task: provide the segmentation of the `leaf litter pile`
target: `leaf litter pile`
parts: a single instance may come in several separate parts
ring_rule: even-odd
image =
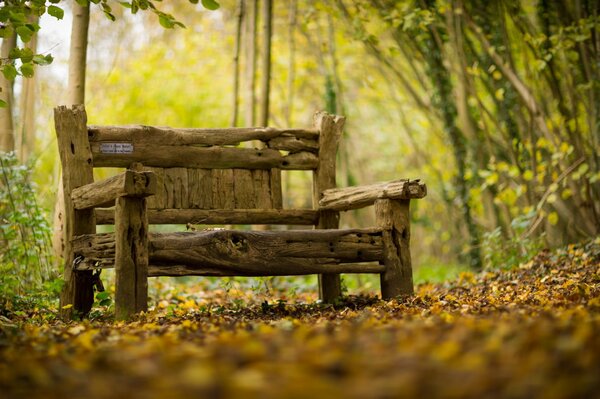
[[[5,398],[230,398],[333,398],[337,397],[360,398],[497,398],[585,398],[600,397],[600,239],[554,252],[545,251],[514,270],[461,274],[457,280],[443,284],[420,284],[414,297],[383,301],[367,296],[349,297],[335,307],[297,301],[245,302],[243,306],[223,299],[222,291],[201,298],[182,294],[160,298],[154,309],[130,322],[114,322],[107,318],[67,323],[45,317],[37,308],[26,314],[4,310],[0,325],[0,397]]]

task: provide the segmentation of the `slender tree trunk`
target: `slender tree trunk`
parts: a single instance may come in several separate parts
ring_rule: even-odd
[[[261,93],[260,116],[259,124],[264,127],[268,126],[269,121],[271,68],[271,52],[272,30],[272,0],[263,0],[262,3],[262,57],[262,67],[263,69],[261,83]]]
[[[246,57],[245,74],[246,85],[245,104],[245,126],[255,126],[255,108],[256,98],[255,94],[256,78],[256,61],[257,19],[258,0],[245,0],[245,53]]]
[[[37,83],[37,75],[23,80],[23,84],[20,102],[21,119],[18,138],[19,156],[22,162],[26,162],[31,156],[35,147],[35,90]],[[37,34],[34,34],[31,39],[27,44],[27,48],[31,49],[35,55],[37,52]],[[38,24],[39,17],[35,16],[31,22]]]
[[[0,98],[6,103],[5,107],[0,108],[0,152],[10,152],[15,150],[14,130],[12,109],[13,101],[13,82],[7,79],[0,73]],[[8,59],[10,51],[16,46],[16,35],[13,35],[2,40],[0,55],[3,60]]]
[[[297,22],[297,8],[298,10],[297,0],[290,0],[289,6],[288,45],[289,51],[287,85],[287,101],[285,113],[286,125],[290,127],[293,126],[293,108],[295,92],[294,84],[295,80],[295,68],[296,52],[295,33]]]
[[[83,7],[74,1],[73,6],[73,19],[71,35],[70,55],[69,62],[69,76],[66,102],[69,106],[77,104],[85,104],[85,82],[88,36],[90,10],[89,6]],[[54,214],[53,247],[54,253],[57,259],[67,259],[64,255],[64,211],[65,206],[62,175],[59,182],[56,205]],[[61,296],[61,304],[69,304],[73,303],[73,298],[67,297],[74,292],[73,285],[77,282],[70,265],[65,265],[63,277],[65,281],[65,287]],[[71,309],[67,309],[62,312],[63,317],[71,317]],[[86,313],[90,309],[76,309],[81,312]],[[91,286],[85,289],[92,290]]]
[[[235,45],[233,62],[234,72],[233,106],[231,124],[234,128],[238,124],[239,104],[240,57],[242,29],[244,17],[244,0],[238,0],[236,16],[236,28]]]

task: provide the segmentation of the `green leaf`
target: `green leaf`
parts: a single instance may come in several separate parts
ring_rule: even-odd
[[[26,43],[30,41],[32,36],[34,32],[31,30],[25,25],[21,25],[16,28],[16,32],[21,39],[22,41]]]
[[[209,10],[217,10],[220,6],[218,2],[214,0],[202,0],[202,6]]]
[[[163,15],[159,15],[159,24],[165,28],[170,29],[174,27],[174,23],[170,17]]]
[[[110,306],[111,302],[112,303],[111,299],[105,299],[99,302],[100,307],[101,306]]]
[[[53,58],[52,55],[49,54],[45,56],[38,54],[33,57],[33,63],[39,65],[48,65],[52,63],[53,62]]]
[[[199,1],[197,0],[190,0],[188,1],[192,4],[198,4]]]
[[[47,13],[51,16],[52,16],[59,20],[62,20],[64,16],[64,10],[56,6],[52,5],[50,5],[47,9]]]
[[[10,64],[3,66],[2,72],[5,78],[10,81],[14,80],[18,74],[17,70],[14,65]]]
[[[4,100],[0,99],[0,108],[4,108],[8,105],[7,104]]]
[[[29,78],[33,77],[34,75],[34,67],[32,63],[30,62],[26,63],[24,63],[20,68],[21,74],[26,77]]]
[[[109,292],[105,291],[101,291],[103,292],[98,292],[95,297],[96,297],[97,300],[104,300],[109,298],[110,296]]]

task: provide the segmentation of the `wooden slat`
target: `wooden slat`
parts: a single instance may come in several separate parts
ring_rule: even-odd
[[[207,268],[220,270],[230,273],[245,275],[289,275],[338,272],[340,264],[379,261],[383,259],[382,231],[378,229],[354,229],[350,230],[316,230],[254,231],[218,230],[214,231],[150,234],[149,255],[151,264],[165,266],[186,264],[190,270]],[[114,233],[81,236],[72,242],[80,261],[78,270],[93,268],[111,267],[114,260]],[[383,268],[370,266],[369,270],[382,272]]]
[[[270,183],[271,201],[273,209],[283,209],[283,198],[282,181],[281,170],[275,168],[270,170]]]
[[[212,178],[212,171],[207,169],[187,169],[189,186],[188,189],[188,204],[190,208],[201,209],[209,209],[213,208],[212,193],[212,187],[213,183]]]
[[[152,172],[136,172],[130,170],[106,179],[81,186],[72,190],[71,195],[75,209],[85,209],[99,206],[105,204],[109,204],[113,205],[116,198],[125,196],[132,197],[144,197],[152,195],[156,192],[156,178]]]
[[[256,199],[255,188],[257,188],[254,180],[252,170],[242,169],[233,169],[233,183],[234,187],[233,191],[234,201],[234,208],[251,209],[256,208]]]
[[[331,210],[344,211],[361,208],[373,204],[379,199],[416,199],[425,197],[427,193],[426,184],[419,180],[410,180],[405,179],[394,181],[354,187],[329,189],[323,191],[319,204],[319,209],[326,210]]]
[[[147,166],[162,167],[212,168],[219,169],[241,168],[252,169],[264,169],[279,168],[287,170],[312,170],[317,167],[318,159],[315,154],[307,152],[300,152],[287,155],[282,155],[279,151],[271,149],[260,149],[217,147],[161,146],[134,145],[131,153],[101,153],[99,143],[92,144],[93,162],[94,167],[125,167],[134,162],[139,162]]]
[[[148,208],[158,209],[162,209],[166,208],[166,199],[167,197],[165,187],[165,172],[163,168],[149,167],[144,166],[144,170],[151,171],[156,177],[156,191],[154,195],[147,198],[147,204]]]
[[[204,224],[209,225],[214,224],[218,225],[225,224],[262,224],[285,225],[313,225],[317,223],[319,214],[318,211],[306,209],[307,210],[289,209],[216,209],[212,210],[198,209],[168,209],[156,210],[148,209],[148,219],[150,224]],[[114,209],[95,209],[96,220],[98,225],[114,224]]]
[[[211,129],[177,128],[134,125],[130,126],[88,126],[89,139],[91,143],[106,142],[133,142],[138,144],[155,145],[202,145],[206,146],[221,145],[237,145],[243,142],[256,140],[267,141],[281,137],[296,139],[318,140],[319,132],[313,129],[281,129],[256,127],[248,128],[229,128]],[[280,148],[287,150],[289,148]]]
[[[233,169],[214,169],[212,172],[212,198],[213,206],[218,209],[235,209],[234,184],[234,173]]]
[[[189,200],[188,202],[189,195],[188,191],[189,186],[187,168],[164,168],[164,184],[166,196],[165,207],[166,208],[184,209],[189,207]]]
[[[271,178],[271,171],[263,170],[252,170],[252,176],[254,183],[255,208],[260,209],[273,209],[270,185],[271,186],[270,176]]]

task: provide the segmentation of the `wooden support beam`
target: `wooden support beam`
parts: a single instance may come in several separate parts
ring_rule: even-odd
[[[381,284],[382,298],[387,300],[402,295],[410,295],[414,293],[410,249],[409,245],[410,237],[410,229],[409,208],[410,200],[396,200],[384,199],[375,201],[375,208],[377,225],[383,230],[383,259],[382,263],[385,267],[385,271],[381,275]]]
[[[135,143],[130,142],[108,143],[92,142],[93,167],[127,167],[134,162],[140,162],[146,166],[168,168],[178,167],[186,168],[229,169],[235,168],[256,169],[267,169],[278,168],[286,170],[316,170],[319,161],[314,153],[306,151],[291,153],[285,156],[278,150],[268,148],[258,149],[213,146],[209,147],[180,146],[159,144]]]
[[[314,128],[320,132],[319,139],[319,163],[317,168],[314,173],[313,182],[313,206],[317,209],[321,193],[336,186],[336,160],[337,148],[342,135],[345,118],[340,116],[331,115],[325,112],[316,112],[314,119]],[[342,296],[340,275],[324,274],[319,276],[319,290],[321,300],[326,303],[333,303]],[[320,211],[319,221],[316,227],[318,229],[337,229],[339,225],[339,212],[328,210]]]
[[[161,145],[184,146],[188,145],[209,146],[238,145],[244,142],[259,140],[265,142],[273,139],[284,138],[303,140],[318,140],[319,131],[314,129],[279,129],[268,127],[261,127],[239,128],[239,127],[207,129],[193,128],[177,128],[134,125],[130,126],[88,126],[89,139],[91,143],[112,142],[129,142],[142,145]],[[289,148],[279,148],[289,150]]]
[[[418,180],[408,180],[404,179],[394,181],[354,187],[327,189],[323,191],[319,204],[319,209],[343,211],[360,208],[374,204],[377,199],[414,199],[426,197],[427,192],[425,183]]]
[[[115,284],[116,288],[115,301],[115,317],[120,320],[126,320],[135,313],[147,310],[147,297],[148,287],[147,283],[149,258],[148,253],[148,226],[146,212],[146,198],[120,197],[116,201],[116,220],[114,238],[114,263],[116,271]]]
[[[128,170],[120,174],[106,179],[81,186],[72,190],[71,197],[75,209],[86,209],[100,206],[108,204],[113,205],[115,200],[119,197],[125,196],[132,197],[143,197],[155,194],[157,185],[157,177],[151,172],[137,172]]]
[[[71,242],[74,236],[95,233],[95,223],[93,210],[75,210],[70,194],[76,187],[88,184],[93,182],[92,156],[87,134],[87,116],[83,105],[76,105],[71,108],[61,106],[54,109],[54,115],[58,146],[62,167],[65,210],[64,215],[64,243],[63,258],[65,262],[63,276],[64,283],[60,299],[60,317],[67,319],[84,315],[90,311],[93,303],[92,271],[74,271],[74,257]]]
[[[213,275],[261,276],[266,275],[296,275],[345,272],[352,273],[382,273],[385,267],[379,265],[362,265],[362,262],[379,261],[383,259],[382,233],[380,229],[350,229],[346,230],[308,230],[262,231],[212,230],[206,231],[170,233],[151,233],[149,237],[149,264],[159,267],[163,276],[171,266],[198,275],[206,271]],[[79,259],[78,270],[113,267],[115,260],[115,233],[106,233],[78,237],[72,242]],[[158,273],[157,269],[153,268],[151,273]]]
[[[314,210],[284,209],[215,209],[211,210],[197,209],[164,209],[154,210],[150,209],[148,212],[148,219],[150,224],[179,224],[206,225],[245,224],[301,225],[315,225],[319,217],[319,212]],[[95,209],[96,220],[98,225],[109,224],[114,224],[114,209]]]

